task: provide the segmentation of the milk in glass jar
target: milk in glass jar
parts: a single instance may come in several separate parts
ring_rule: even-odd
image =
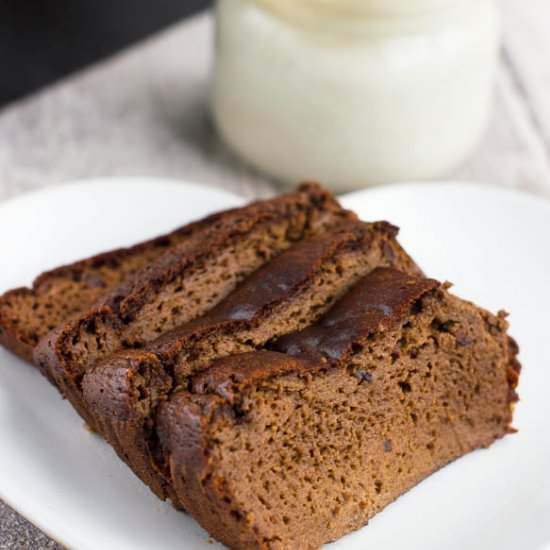
[[[427,179],[445,175],[469,154],[483,133],[489,110],[499,42],[499,21],[494,0],[219,0],[216,9],[216,55],[211,100],[213,116],[222,138],[237,154],[266,173],[286,183],[315,179],[322,181],[338,191],[395,181]]]

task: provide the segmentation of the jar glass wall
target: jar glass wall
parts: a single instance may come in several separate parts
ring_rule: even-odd
[[[488,116],[499,41],[498,18],[493,0],[307,0],[217,0],[216,58],[212,91],[212,112],[218,129],[229,146],[252,165],[289,184],[305,179],[319,179],[338,191],[394,181],[432,178],[446,174],[472,150],[482,134]]]

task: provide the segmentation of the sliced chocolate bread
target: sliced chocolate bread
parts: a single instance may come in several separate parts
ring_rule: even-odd
[[[107,252],[45,272],[35,279],[31,288],[23,287],[10,290],[0,297],[0,343],[7,348],[27,361],[31,361],[34,348],[40,339],[60,324],[94,303],[103,295],[120,283],[129,275],[164,253],[168,249],[184,241],[198,231],[202,231],[213,219],[208,219],[182,227],[171,233],[129,248],[123,248]]]
[[[279,352],[254,352],[225,357],[192,378],[189,390],[178,391],[159,407],[157,426],[160,460],[164,461],[177,501],[220,541],[237,549],[314,549],[366,524],[373,515],[434,471],[471,450],[487,446],[511,431],[512,408],[519,369],[514,342],[508,338],[503,314],[495,316],[449,294],[443,284],[386,269],[376,269],[342,299],[316,325],[280,339],[276,345]]]
[[[355,222],[344,228],[304,240],[281,254],[248,277],[237,289],[204,316],[163,335],[143,349],[118,352],[92,368],[83,379],[84,397],[95,426],[115,448],[119,455],[160,498],[173,497],[161,467],[156,462],[155,415],[158,404],[168,398],[173,388],[185,387],[189,376],[209,365],[214,359],[236,353],[255,350],[284,334],[304,328],[314,322],[357,281],[378,266],[391,265],[414,274],[419,270],[395,240],[396,229],[384,222],[371,224]]]
[[[331,195],[314,186],[304,186],[299,192],[256,203],[219,215],[201,231],[197,232],[133,274],[86,311],[63,324],[41,340],[34,352],[34,361],[71,402],[78,412],[87,420],[82,404],[80,383],[85,372],[99,360],[120,349],[140,347],[167,331],[200,315],[214,306],[233,290],[237,284],[262,265],[293,244],[310,235],[337,227],[356,218],[353,214],[343,210]]]
[[[31,361],[34,348],[41,338],[76,314],[91,306],[130,275],[169,250],[202,234],[209,228],[219,225],[223,219],[239,216],[250,209],[261,210],[270,209],[283,211],[301,205],[306,216],[315,210],[320,216],[325,211],[335,211],[340,209],[330,194],[315,184],[305,184],[296,192],[281,196],[270,201],[265,201],[239,209],[217,213],[197,222],[186,225],[168,234],[136,245],[107,252],[41,274],[34,282],[31,288],[22,287],[6,292],[0,299],[0,343],[27,361]]]

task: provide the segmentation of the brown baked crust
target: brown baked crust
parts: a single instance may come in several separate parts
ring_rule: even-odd
[[[156,452],[153,411],[157,408],[158,404],[166,399],[173,387],[172,377],[163,369],[157,356],[151,353],[147,356],[142,352],[139,362],[133,359],[132,352],[115,354],[108,363],[96,366],[96,375],[84,377],[89,381],[84,386],[84,395],[87,408],[93,420],[94,427],[116,451],[119,456],[152,491],[160,499],[170,498],[177,508],[178,500],[171,488]]]
[[[435,280],[415,277],[391,268],[378,268],[362,280],[323,317],[320,322],[301,331],[281,338],[272,348],[287,354],[319,361],[325,359],[335,361],[353,352],[352,346],[374,332],[382,331],[402,317],[412,304],[428,291],[438,287],[439,283]]]
[[[342,209],[332,196],[317,185],[306,184],[296,192],[259,202],[218,215],[212,223],[137,272],[104,297],[94,306],[75,318],[57,328],[40,342],[34,353],[34,361],[92,427],[94,421],[86,412],[81,393],[81,379],[85,372],[99,360],[122,347],[139,347],[158,334],[144,336],[139,327],[142,325],[152,332],[149,321],[139,324],[136,320],[142,312],[148,313],[147,308],[153,309],[154,302],[166,288],[175,287],[173,291],[177,293],[190,273],[194,272],[197,278],[201,269],[209,272],[209,265],[218,261],[221,254],[228,253],[251,234],[265,234],[267,249],[247,252],[251,257],[251,265],[239,267],[240,271],[230,274],[218,284],[219,288],[209,285],[210,298],[194,304],[188,301],[182,311],[173,309],[164,317],[161,332],[203,313],[232,290],[234,285],[273,256],[308,235],[355,219],[354,215]],[[168,304],[170,300],[164,300],[161,305]],[[153,313],[159,318],[156,308]]]
[[[102,362],[84,376],[83,385],[84,399],[96,427],[113,446],[119,455],[158,496],[162,496],[162,488],[167,486],[162,470],[155,462],[154,446],[148,445],[154,426],[156,404],[168,398],[172,387],[184,386],[188,377],[216,358],[232,353],[254,350],[265,345],[268,341],[315,321],[358,280],[379,265],[395,265],[414,273],[419,272],[414,263],[402,250],[395,239],[395,230],[383,222],[371,224],[352,222],[345,228],[301,241],[252,274],[230,295],[202,317],[166,333],[142,350],[121,351]],[[158,371],[172,382],[163,391],[153,385],[143,386],[143,377],[159,381]],[[207,351],[206,341],[212,341],[213,350]]]
[[[371,284],[360,283],[316,325],[317,330],[306,329],[285,339],[280,347],[288,352],[289,346],[295,357],[274,352],[256,352],[232,356],[218,360],[209,369],[194,376],[188,389],[177,392],[159,407],[157,430],[163,455],[178,502],[198,520],[212,535],[232,548],[253,549],[314,548],[366,523],[369,518],[403,492],[446,463],[476,448],[489,446],[494,440],[512,432],[509,392],[518,382],[507,373],[507,364],[516,374],[519,369],[516,357],[517,349],[506,335],[503,316],[496,317],[448,294],[445,287],[432,280],[417,279],[386,269],[378,269],[366,278]],[[454,351],[474,346],[473,366],[479,360],[479,385],[459,388],[454,398],[444,389],[453,385],[453,380],[444,381],[442,395],[429,395],[434,399],[450,400],[449,416],[433,425],[447,431],[446,426],[454,426],[442,443],[440,455],[434,453],[433,440],[427,440],[425,454],[432,462],[416,461],[412,476],[402,485],[382,497],[371,509],[334,522],[329,528],[320,523],[317,530],[297,528],[299,539],[285,539],[286,528],[278,531],[265,519],[269,515],[260,503],[244,501],[235,492],[235,485],[244,484],[249,465],[235,458],[230,460],[231,473],[220,471],[220,454],[215,450],[230,433],[241,434],[252,425],[252,409],[263,402],[258,393],[264,388],[282,399],[286,391],[302,395],[314,380],[338,374],[343,379],[355,379],[356,388],[374,385],[371,374],[359,367],[358,358],[371,358],[370,345],[373,350],[386,338],[396,339],[396,323],[400,331],[409,331],[411,319],[423,315],[432,320],[427,328],[439,337],[443,356],[453,357]],[[486,418],[453,417],[454,399],[462,400],[463,391],[468,393],[474,411],[480,408]],[[403,395],[389,409],[402,407],[412,389],[408,381],[393,381],[391,370],[374,375],[398,387]],[[441,303],[465,324],[461,325],[455,320],[440,320],[434,304]],[[442,414],[423,400],[408,405],[420,414]],[[390,366],[404,353],[416,359],[419,350],[395,349]],[[391,440],[384,439],[378,454],[383,457],[393,449]],[[287,483],[283,480],[275,493],[285,493]],[[311,341],[321,346],[320,354],[314,351]],[[345,330],[341,339],[333,340],[341,328]],[[235,449],[242,449],[243,443],[235,440]],[[414,416],[412,426],[423,422]],[[423,430],[414,436],[423,441]],[[486,373],[487,365],[492,365],[494,372]],[[476,355],[481,352],[487,354],[486,360]],[[364,300],[363,316],[359,300]],[[383,411],[370,410],[375,416]],[[355,475],[346,467],[346,475]],[[300,434],[294,434],[297,440],[302,441]],[[458,367],[453,373],[463,372]]]
[[[519,347],[515,339],[509,335],[505,335],[507,349],[508,351],[508,357],[507,378],[509,386],[509,402],[513,404],[519,401],[519,396],[516,391],[519,381],[520,374],[522,369],[522,366],[518,359]],[[502,330],[503,330],[504,334],[507,329],[507,323]]]

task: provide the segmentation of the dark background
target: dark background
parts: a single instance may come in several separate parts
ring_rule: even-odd
[[[168,26],[194,14],[209,6],[213,0],[0,0],[0,106],[21,97],[79,69],[108,56]]]

